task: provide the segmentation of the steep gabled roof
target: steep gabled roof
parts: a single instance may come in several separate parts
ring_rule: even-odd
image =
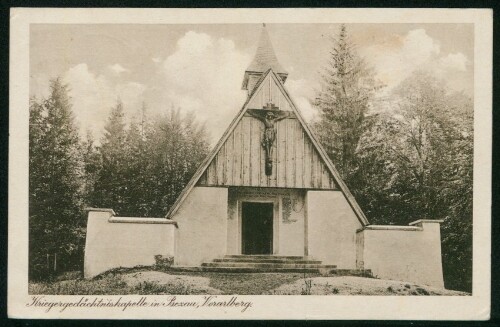
[[[262,29],[256,53],[254,59],[246,70],[248,72],[256,72],[263,73],[270,69],[279,74],[288,74],[281,65],[278,60],[275,53],[267,31],[264,25]]]
[[[346,198],[361,224],[364,226],[369,224],[368,220],[354,198],[341,178],[340,175],[329,158],[325,151],[309,128],[293,101],[284,87],[281,78],[271,69],[269,69],[262,77],[245,103],[242,108],[233,120],[217,144],[200,166],[179,196],[176,201],[167,214],[167,218],[171,218],[175,214],[212,161],[247,110],[249,102],[253,99],[257,92],[262,87],[262,83],[268,75],[276,82],[280,90],[286,98],[297,118],[331,174]]]

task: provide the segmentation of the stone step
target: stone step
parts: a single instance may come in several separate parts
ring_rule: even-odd
[[[260,263],[283,263],[306,264],[321,264],[321,261],[317,260],[311,260],[289,259],[284,259],[268,258],[264,259],[254,258],[224,258],[220,259],[214,259],[213,262],[237,262]]]
[[[226,262],[216,262],[202,263],[202,267],[229,267],[252,268],[328,268],[335,269],[337,265],[322,265],[321,262],[315,263],[302,263],[290,262],[284,263],[264,262],[230,262],[224,261]]]
[[[222,266],[218,267],[198,266],[173,266],[168,269],[173,271],[186,272],[206,272],[229,273],[310,273],[319,274],[323,276],[350,276],[369,277],[373,277],[372,273],[370,269],[349,269],[327,268],[256,268],[226,267]]]
[[[210,272],[233,273],[270,273],[274,272],[285,273],[318,273],[320,272],[318,268],[263,268],[241,267],[226,267],[222,266],[218,267],[209,267],[201,266],[201,270],[205,272]]]
[[[306,256],[294,256],[274,255],[225,255],[224,258],[229,259],[246,259],[251,260],[255,259],[268,260],[272,260],[276,259],[283,260],[306,260],[310,259]]]
[[[320,269],[321,274],[325,276],[351,276],[366,277],[373,278],[373,275],[371,269]]]

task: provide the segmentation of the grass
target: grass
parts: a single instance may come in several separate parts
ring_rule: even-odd
[[[125,295],[129,294],[144,295],[194,295],[198,294],[255,295],[267,294],[284,295],[471,295],[466,293],[421,286],[402,282],[359,277],[334,277],[324,278],[317,274],[283,273],[233,273],[189,272],[173,271],[166,269],[156,269],[152,267],[138,267],[114,269],[89,280],[83,279],[80,273],[72,273],[61,276],[49,282],[29,282],[29,294],[72,295]]]
[[[134,294],[133,290],[122,280],[121,276],[118,275],[110,276],[101,279],[85,280],[80,278],[73,280],[68,280],[52,282],[29,283],[29,294],[73,295],[111,295]]]
[[[115,276],[103,278],[98,280],[84,280],[80,279],[63,282],[29,283],[29,294],[71,295],[125,295],[129,294],[146,295],[162,295],[166,294],[179,295],[184,295],[193,294],[188,286],[181,283],[174,283],[162,284],[155,282],[144,281],[132,286],[128,285],[120,276],[116,275]]]
[[[174,294],[178,295],[189,294],[206,294],[187,285],[181,281],[175,282],[169,282],[165,284],[152,281],[143,281],[135,285],[130,285],[122,278],[126,274],[151,271],[152,267],[138,267],[134,268],[122,268],[114,269],[89,280],[83,279],[80,274],[69,274],[73,278],[65,280],[64,276],[49,282],[29,282],[29,294],[74,295],[115,295],[138,294],[142,295],[149,294]],[[241,295],[264,294],[268,291],[284,284],[292,283],[304,277],[304,274],[292,273],[264,273],[260,274],[250,273],[227,274],[221,273],[167,271],[161,270],[171,275],[206,277],[210,279],[209,287],[220,290],[222,294],[237,294]]]
[[[240,273],[228,274],[212,273],[208,276],[210,279],[210,286],[214,288],[219,289],[225,294],[237,294],[241,295],[262,294],[281,285],[291,283],[303,278],[303,274],[283,273],[263,273],[259,274],[253,273]]]

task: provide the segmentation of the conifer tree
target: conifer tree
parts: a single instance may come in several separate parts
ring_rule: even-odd
[[[84,190],[83,199],[86,207],[97,207],[99,202],[99,201],[96,197],[95,189],[98,177],[102,168],[102,159],[101,154],[98,147],[96,146],[92,132],[89,130],[87,132],[85,141],[82,144],[83,159],[84,169]]]
[[[372,72],[358,54],[354,45],[349,38],[345,25],[341,25],[338,37],[332,40],[333,44],[328,64],[323,73],[323,86],[316,99],[315,104],[320,113],[320,120],[315,126],[322,144],[344,179],[348,182],[351,175],[356,168],[356,150],[366,125],[366,115],[374,92],[378,87],[374,79]]]
[[[166,114],[156,117],[151,136],[148,141],[150,145],[148,158],[149,162],[148,166],[151,172],[146,183],[148,183],[150,212],[153,215],[165,215],[195,171],[208,152],[208,143],[205,128],[197,124],[192,114],[183,116],[179,109],[171,108]]]
[[[68,87],[58,78],[50,82],[51,93],[48,99],[39,101],[32,99],[30,106],[30,193],[29,204],[30,218],[29,222],[30,232],[30,278],[37,278],[46,277],[55,272],[73,265],[78,265],[83,248],[84,232],[83,234],[84,220],[81,210],[82,182],[82,176],[81,151],[77,129],[74,123],[68,91]]]
[[[115,107],[113,107],[105,127],[105,134],[101,141],[100,149],[102,160],[102,167],[97,178],[95,189],[97,202],[97,206],[105,208],[112,208],[120,214],[126,201],[126,191],[128,186],[128,182],[126,174],[128,162],[127,154],[126,133],[123,106],[122,100],[117,100]]]
[[[147,203],[147,198],[148,190],[145,181],[149,173],[148,168],[147,139],[143,135],[144,122],[138,122],[132,121],[127,131],[126,141],[127,143],[125,150],[127,154],[127,164],[124,173],[128,186],[125,191],[124,197],[126,200],[123,210],[125,214],[139,216],[148,216]]]

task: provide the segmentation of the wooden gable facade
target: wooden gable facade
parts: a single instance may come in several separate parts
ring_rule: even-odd
[[[342,192],[362,225],[367,225],[369,222],[325,152],[308,127],[285,89],[280,76],[269,69],[259,80],[243,106],[210,154],[200,166],[165,216],[172,219],[188,195],[195,186],[201,186],[228,187],[232,186],[247,187],[267,187],[330,190],[336,190]],[[261,110],[266,103],[272,102],[281,111],[290,112],[289,117],[276,123],[276,137],[273,154],[273,173],[267,177],[264,170],[264,151],[261,144],[264,128],[262,122],[248,114],[248,110]]]
[[[245,112],[217,152],[198,182],[199,186],[240,186],[321,189],[338,189],[334,178],[304,129],[295,112],[290,101],[279,84],[279,77],[270,71],[259,83],[246,105],[246,109],[262,110],[268,103],[272,103],[280,110],[290,112],[287,118],[276,122],[276,138],[272,155],[273,163],[273,168],[271,176],[265,175],[265,151],[262,145],[264,130],[264,124],[258,119]]]

